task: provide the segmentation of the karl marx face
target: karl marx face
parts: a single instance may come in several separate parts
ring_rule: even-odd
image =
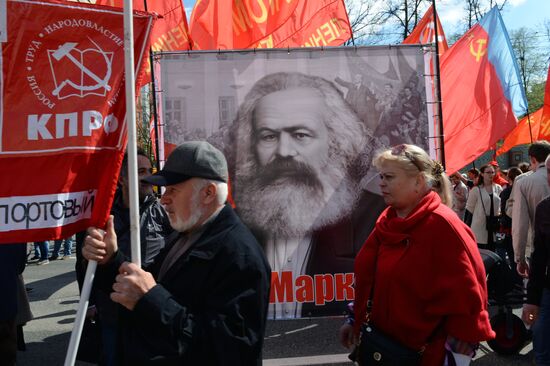
[[[323,226],[336,222],[351,212],[357,195],[355,185],[346,172],[350,162],[341,156],[337,156],[331,148],[334,144],[332,135],[339,131],[327,127],[328,106],[324,96],[313,87],[296,87],[275,91],[260,98],[254,108],[251,119],[252,127],[251,150],[253,157],[248,168],[236,166],[235,200],[241,216],[246,223],[254,228],[282,238],[299,238]]]
[[[322,97],[310,88],[294,88],[273,93],[267,95],[260,100],[254,112],[254,131],[255,151],[258,163],[261,167],[265,168],[273,181],[290,177],[294,174],[302,175],[302,171],[294,169],[303,166],[317,176],[325,166],[328,158],[328,131],[323,121],[323,116],[326,106]]]

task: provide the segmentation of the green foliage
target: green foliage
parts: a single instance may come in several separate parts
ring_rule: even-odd
[[[145,86],[140,90],[140,94],[136,108],[136,122],[137,142],[138,146],[142,148],[150,158],[151,162],[155,165],[155,155],[153,150],[154,148],[150,135],[149,127],[152,116],[151,110],[152,100],[150,91],[152,87],[151,84]]]
[[[544,79],[546,70],[546,60],[548,56],[545,49],[536,44],[536,30],[523,27],[510,32],[510,38],[520,72],[523,83],[527,91],[531,90],[534,84],[535,83]],[[530,108],[533,112],[535,110]]]
[[[530,89],[527,93],[527,98],[530,112],[534,112],[543,106],[546,81],[533,84]]]

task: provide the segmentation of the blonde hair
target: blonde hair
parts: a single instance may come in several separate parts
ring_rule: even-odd
[[[428,190],[433,190],[440,196],[442,203],[449,207],[452,207],[452,194],[451,183],[442,166],[439,161],[431,159],[429,155],[421,148],[415,145],[405,144],[401,144],[386,150],[376,155],[373,161],[373,165],[378,169],[384,164],[388,162],[392,162],[397,164],[402,169],[410,176],[415,176],[419,173],[424,176]]]
[[[434,185],[432,186],[432,190],[434,190],[440,197],[443,204],[451,208],[452,208],[453,204],[453,200],[451,184],[450,180],[445,172],[441,172],[440,179],[436,180]],[[440,162],[435,161],[438,163]]]

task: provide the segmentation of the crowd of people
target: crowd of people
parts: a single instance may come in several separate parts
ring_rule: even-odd
[[[550,308],[548,300],[550,286],[549,263],[550,244],[547,230],[548,222],[546,197],[550,196],[550,144],[546,141],[536,141],[528,148],[529,164],[521,164],[506,171],[501,171],[496,160],[483,166],[478,170],[474,168],[469,170],[467,176],[457,173],[452,176],[454,197],[452,209],[471,227],[479,248],[497,252],[513,271],[512,279],[517,283],[522,284],[524,278],[527,282],[527,299],[523,309],[522,317],[527,326],[532,326],[534,353],[537,365],[550,365]]]
[[[524,174],[517,167],[501,172],[496,161],[448,178],[442,166],[411,140],[373,152],[373,137],[360,119],[344,103],[344,97],[325,79],[298,74],[270,75],[259,81],[241,107],[233,127],[241,139],[241,151],[221,151],[207,142],[186,141],[171,152],[162,170],[154,174],[148,155],[138,150],[139,206],[142,268],[130,262],[129,180],[127,172],[128,157],[124,158],[117,191],[106,228],[92,227],[76,236],[76,271],[80,288],[87,260],[99,262],[88,315],[100,319],[101,348],[96,361],[104,365],[157,364],[260,365],[267,317],[312,315],[306,304],[270,304],[271,271],[291,270],[297,273],[318,273],[329,256],[342,272],[354,261],[355,299],[338,337],[346,348],[358,345],[355,357],[390,357],[395,364],[442,365],[468,364],[481,342],[495,336],[489,321],[486,273],[479,249],[497,252],[516,273],[518,283],[528,278],[527,301],[523,309],[523,321],[532,327],[536,364],[550,365],[550,322],[549,245],[550,142],[534,142],[529,148],[530,168]],[[25,265],[25,244],[1,245],[2,277],[7,279],[4,292],[16,300],[20,275]],[[4,336],[0,351],[10,365],[16,363],[18,302],[2,302],[0,330]],[[348,174],[351,167],[360,171],[355,158],[369,157],[378,173],[381,197],[352,190],[361,177]],[[328,226],[334,233],[357,231],[348,254],[341,251],[342,261],[332,252],[322,253]],[[402,93],[397,128],[418,117],[413,81]],[[50,258],[46,242],[36,243],[38,265],[59,258],[62,245],[64,258],[71,256],[72,240],[56,241]],[[226,156],[230,157],[239,180],[232,193],[236,210],[228,202],[230,174]],[[387,208],[369,222],[355,210],[357,206],[372,210],[383,202]],[[355,93],[369,94],[357,79],[357,85],[336,80],[349,90],[345,102],[351,104]],[[406,356],[378,348],[381,335],[396,348],[407,352]],[[381,109],[377,123],[388,117],[395,109]],[[160,199],[155,196],[152,186],[165,187]],[[336,119],[345,132],[335,134]],[[337,118],[320,118],[338,111]],[[284,102],[286,109],[276,108]]]
[[[51,251],[51,255],[49,255],[50,251],[51,243],[50,241],[41,241],[33,243],[34,251],[33,250],[34,255],[29,259],[30,263],[36,261],[36,264],[41,265],[47,264],[51,261],[62,259],[60,260],[68,259],[72,258],[72,252],[75,240],[74,235],[68,238],[56,240],[53,241],[53,250]]]

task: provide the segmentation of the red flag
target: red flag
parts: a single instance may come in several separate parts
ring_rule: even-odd
[[[165,0],[161,1],[149,1],[147,4],[147,11],[159,14],[163,17],[156,21],[151,36],[151,47],[153,51],[178,51],[191,49],[187,19],[181,0]],[[137,1],[142,3],[144,1]]]
[[[343,0],[293,1],[260,1],[254,2],[239,0],[198,0],[192,13],[190,31],[196,49],[224,49],[267,48],[337,46],[342,44],[351,37],[351,30]]]
[[[150,37],[151,43],[151,49],[156,52],[159,51],[178,51],[191,49],[187,19],[181,0],[151,0],[147,1],[141,0],[133,0],[133,5],[134,9],[159,14],[160,16],[156,21]],[[151,76],[151,67],[150,63],[149,52],[146,53],[145,60],[144,75],[137,75],[138,85],[143,86],[152,81]],[[124,0],[96,0],[97,5],[117,7],[122,9]],[[154,147],[157,139],[154,133],[154,122],[151,118],[150,133],[150,137]],[[87,2],[87,0],[76,0],[80,2]]]
[[[146,1],[142,0],[133,0],[133,6],[135,10],[146,11],[157,14],[161,16],[155,23],[154,27],[151,33],[151,48],[155,51],[173,51],[186,50],[190,49],[190,44],[187,20],[184,7],[181,0]],[[122,8],[125,0],[96,0],[94,4]],[[82,3],[88,3],[88,0],[76,0]]]
[[[435,39],[433,6],[430,6],[423,17],[411,33],[402,43],[405,44],[421,44],[434,43]],[[443,29],[440,22],[439,17],[437,17],[438,45],[439,54],[440,56],[449,48],[446,39]]]
[[[124,64],[124,35],[122,10],[80,4],[8,1],[7,5],[8,23],[8,41],[2,45],[0,91],[0,161],[3,177],[0,181],[0,242],[25,242],[67,237],[92,225],[103,226],[108,216],[126,143]],[[134,18],[134,36],[136,69],[140,69],[154,18],[144,13],[135,13]]]
[[[421,20],[413,30],[413,32],[401,43],[406,44],[426,44],[435,42],[434,17],[433,6],[430,6]],[[438,17],[436,17],[438,34],[438,52],[440,57],[448,49],[448,45],[445,36],[444,32]],[[434,75],[434,66],[435,58],[430,56],[428,61],[429,69],[429,73],[430,89],[432,94],[431,99],[436,101],[436,95]],[[427,106],[430,123],[435,123],[436,112],[434,110],[434,104],[430,103]],[[434,126],[435,130],[439,130],[439,126]]]
[[[540,126],[540,131],[538,135],[538,140],[545,140],[550,141],[550,66],[549,68],[548,75],[546,83],[544,101],[543,109],[541,117]]]
[[[145,4],[144,0],[133,0],[133,6],[135,10],[146,11],[160,15],[160,17],[156,20],[150,36],[151,42],[151,49],[154,51],[178,51],[191,49],[187,19],[181,0],[165,0],[161,1],[157,0],[147,2],[147,9],[145,9]],[[120,8],[123,8],[124,0],[96,0],[96,5],[108,6]],[[151,81],[150,72],[149,57],[147,53],[146,60],[145,76],[140,85],[143,85]],[[82,3],[88,3],[88,0],[75,0]]]
[[[542,107],[539,110],[529,115],[530,119],[526,116],[519,121],[515,129],[510,132],[506,137],[501,147],[496,152],[497,157],[505,153],[515,146],[523,144],[531,144],[532,138],[536,140],[539,134],[541,117],[542,115]]]
[[[497,8],[493,8],[480,22],[473,27],[443,55],[441,65],[441,79],[446,167],[449,173],[455,172],[485,152],[500,139],[516,127],[517,120],[514,114],[521,115],[526,114],[527,104],[519,72],[507,33]]]

